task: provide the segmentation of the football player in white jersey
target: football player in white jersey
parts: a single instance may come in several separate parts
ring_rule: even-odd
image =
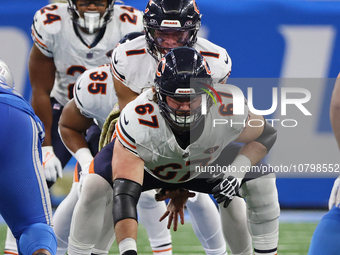
[[[114,84],[119,100],[120,110],[129,102],[135,98],[144,88],[153,86],[154,72],[157,65],[157,61],[171,48],[179,46],[186,46],[193,47],[205,57],[210,66],[213,78],[217,79],[221,83],[225,83],[231,71],[231,60],[226,50],[202,38],[196,36],[201,22],[199,10],[195,1],[189,0],[152,0],[146,6],[143,20],[146,34],[145,38],[139,37],[132,41],[115,48],[112,55],[112,69],[114,77]],[[236,254],[250,254],[252,249],[252,241],[255,248],[260,251],[275,250],[278,242],[278,224],[279,208],[275,206],[277,201],[276,192],[276,187],[272,187],[274,190],[267,191],[273,194],[268,204],[272,205],[273,212],[270,217],[261,219],[261,222],[268,222],[269,227],[262,229],[263,225],[258,225],[261,231],[251,230],[253,239],[247,230],[247,221],[246,210],[244,202],[241,198],[236,197],[227,209],[223,211],[224,223],[229,226],[229,231],[224,231],[224,234],[231,251]],[[201,220],[196,216],[195,218],[199,228],[204,229],[209,229],[203,225],[209,221]],[[198,208],[190,210],[196,212],[201,210],[198,203],[192,204]],[[255,237],[253,233],[264,233]],[[259,202],[262,201],[261,194],[259,194]],[[256,221],[254,217],[250,222]],[[256,205],[261,206],[261,202]],[[255,224],[251,225],[256,228]]]
[[[105,119],[118,101],[113,86],[113,77],[110,73],[110,67],[105,65],[100,67],[88,70],[79,77],[75,85],[74,92],[75,97],[65,107],[61,116],[59,124],[61,137],[68,148],[72,151],[76,151],[87,146],[84,137],[80,134],[87,129],[94,119],[102,129]],[[68,253],[72,255],[76,245],[83,247],[82,254],[84,254],[85,247],[90,244],[97,243],[96,239],[102,241],[107,240],[107,235],[108,231],[102,230],[102,226],[98,223],[99,213],[104,213],[106,208],[107,214],[111,218],[104,221],[106,222],[113,222],[111,213],[112,209],[112,203],[104,203],[101,207],[97,204],[89,203],[93,197],[100,197],[102,201],[108,201],[112,202],[112,188],[105,179],[112,179],[111,175],[101,179],[99,176],[90,175],[85,187],[82,191],[73,215],[71,231],[69,241]],[[187,207],[191,208],[190,213],[194,231],[199,238],[207,254],[222,254],[226,253],[226,246],[219,220],[219,215],[214,204],[208,195],[197,193],[195,197],[187,203]],[[161,226],[147,229],[152,249],[156,254],[171,254],[171,242],[170,235],[165,233]],[[143,192],[138,205],[143,207],[147,207],[152,211],[152,215],[146,210],[137,210],[142,223],[160,218],[166,209],[164,203],[156,203],[154,197],[155,193],[152,189],[153,195],[152,200],[148,200]],[[74,183],[69,196],[62,202],[61,206],[72,197],[73,199],[77,198],[75,186],[79,184]],[[93,157],[89,156],[79,161],[81,165],[88,167]],[[91,185],[103,187],[101,190],[97,189],[92,193]],[[139,33],[132,33],[127,35],[128,41]],[[206,217],[204,225],[197,222],[205,216]],[[54,218],[62,218],[57,209]],[[155,240],[155,235],[160,240],[164,240],[163,243]],[[111,227],[113,232],[113,225],[106,224],[105,227]],[[99,239],[97,232],[100,232],[103,236]],[[102,88],[97,93],[94,88]],[[98,83],[95,82],[96,78],[100,78]],[[144,33],[139,35],[144,38]],[[193,205],[199,203],[199,207]],[[164,227],[167,224],[163,221]],[[70,203],[67,208],[71,208]],[[92,220],[91,215],[95,215]],[[199,217],[196,222],[195,218]],[[208,208],[203,207],[209,205]],[[163,245],[166,243],[170,245]]]
[[[141,36],[129,42],[117,46],[117,52],[119,48],[120,56],[113,54],[112,64],[114,73],[117,73],[115,64],[118,62],[119,75],[130,82],[136,84],[132,91],[128,88],[118,93],[120,110],[122,109],[128,100],[132,100],[137,93],[141,93],[143,86],[147,87],[151,86],[157,61],[148,51],[145,37]],[[205,250],[207,254],[223,254],[226,250],[226,245],[224,240],[218,212],[214,206],[214,204],[209,195],[197,193],[195,197],[189,200],[187,204],[191,218],[194,231]],[[252,249],[250,233],[247,231],[246,212],[243,199],[237,198],[228,210],[228,216],[231,222],[229,225],[234,224],[241,234],[236,238],[232,231],[226,234],[228,242],[234,253],[240,253]],[[225,82],[231,70],[231,60],[226,50],[200,37],[197,45],[205,56],[209,56],[212,63],[213,76],[217,78],[221,82]],[[196,41],[195,40],[200,21],[200,17],[197,6],[191,1],[164,1],[164,4],[171,3],[183,4],[181,11],[174,16],[179,17],[183,24],[189,24],[188,20],[188,15],[193,15],[194,21],[191,25],[187,27],[194,34],[190,35],[192,42]],[[79,223],[73,222],[74,233],[78,233],[77,228],[82,229],[84,226],[79,219]],[[148,14],[159,19],[164,19],[164,15],[157,13],[153,15],[154,8]],[[78,217],[73,217],[81,219],[84,210],[77,210]],[[149,4],[155,5],[160,3],[160,1],[149,2]],[[128,43],[130,47],[120,47]],[[211,215],[207,219],[205,215]],[[80,241],[79,236],[76,240]],[[115,89],[117,87],[115,80]],[[167,39],[164,43],[168,43]],[[210,204],[210,206],[205,205]]]
[[[109,65],[104,65],[85,71],[77,80],[74,87],[74,97],[64,108],[60,118],[60,133],[64,143],[78,161],[75,171],[75,176],[71,191],[58,207],[54,215],[54,221],[58,223],[54,228],[58,239],[58,255],[65,254],[68,247],[68,254],[107,254],[115,238],[113,229],[112,210],[112,188],[105,179],[99,179],[92,183],[97,189],[96,197],[89,197],[86,192],[79,192],[83,181],[88,174],[88,169],[93,157],[98,151],[98,143],[96,148],[89,148],[84,133],[91,125],[94,119],[101,130],[105,120],[118,101],[114,90],[112,77]],[[148,233],[152,249],[155,254],[166,255],[172,254],[171,238],[170,231],[166,228],[166,224],[157,220],[166,208],[165,203],[157,203],[154,199],[155,191],[149,191],[142,194],[138,207],[139,216]],[[133,32],[123,38],[119,43],[143,34],[142,32]],[[72,227],[70,234],[71,216],[75,209],[73,220],[81,228]],[[82,205],[95,209],[88,214],[89,210]]]
[[[154,74],[159,59],[171,48],[184,45],[193,47],[206,57],[212,71],[212,76],[220,82],[225,83],[231,71],[232,62],[226,50],[216,45],[205,39],[196,36],[200,26],[201,16],[195,1],[189,0],[161,1],[159,0],[149,1],[146,7],[143,20],[146,33],[146,37],[139,37],[134,40],[116,47],[112,55],[112,69],[114,76],[114,83],[119,101],[120,110],[129,102],[135,98],[144,88],[153,86]],[[221,239],[216,233],[220,233],[220,222],[216,212],[212,207],[204,206],[208,203],[213,203],[207,194],[196,195],[198,196],[188,200],[187,207],[191,216],[194,230],[205,250],[207,254],[210,254],[222,250],[224,246],[219,240]],[[244,202],[241,198],[236,198],[228,209],[229,225],[232,231],[224,233],[229,246],[233,253],[238,254],[252,250],[251,236],[247,230],[246,210]],[[204,219],[207,214],[215,215],[215,217],[211,217]],[[237,229],[239,234],[236,238],[234,233]],[[202,231],[207,229],[211,231]]]
[[[219,203],[223,222],[225,209],[238,193],[246,199],[250,226],[262,223],[267,224],[262,220],[272,218],[274,211],[279,210],[277,194],[266,194],[270,190],[276,191],[273,173],[254,179],[243,168],[249,168],[259,162],[270,150],[276,139],[276,130],[261,116],[257,116],[250,112],[245,102],[243,115],[234,115],[232,110],[233,102],[230,86],[224,85],[215,88],[221,99],[220,104],[213,104],[210,95],[214,90],[209,68],[204,58],[192,48],[180,47],[170,51],[159,63],[155,80],[155,87],[144,92],[122,110],[111,143],[103,148],[93,160],[92,171],[100,173],[112,164],[112,172],[114,193],[113,200],[113,215],[116,237],[120,250],[120,254],[137,254],[136,243],[137,226],[135,212],[135,204],[138,200],[141,191],[156,188],[184,188],[201,192],[212,193]],[[222,179],[216,178],[206,182],[215,175],[204,170],[204,166],[214,165],[226,168],[231,163],[231,167],[225,170]],[[263,210],[259,205],[257,197],[259,193],[266,202],[263,206],[273,206],[272,210]],[[276,246],[271,250],[263,250],[255,247],[255,254],[276,254]],[[227,146],[233,141],[245,144],[236,150]],[[213,125],[215,119],[227,120],[228,125]],[[193,83],[191,78],[205,78],[204,82]],[[262,125],[249,125],[250,121],[259,121]],[[257,233],[252,233],[255,238],[259,236],[260,228]],[[265,186],[260,189],[257,184]]]
[[[43,145],[44,163],[47,180],[53,183],[57,178],[57,174],[61,174],[61,170],[68,162],[71,156],[60,140],[57,130],[58,120],[63,107],[73,96],[73,86],[78,76],[86,70],[109,62],[108,54],[126,33],[138,31],[143,31],[141,12],[129,6],[115,5],[115,0],[69,0],[68,3],[56,3],[48,5],[36,12],[32,26],[32,36],[34,43],[29,58],[29,72],[32,89],[32,106],[46,127],[46,139]]]

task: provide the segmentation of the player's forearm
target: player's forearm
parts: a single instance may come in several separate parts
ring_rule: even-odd
[[[239,153],[239,155],[243,155],[247,157],[250,161],[252,166],[256,164],[260,161],[266,156],[268,152],[265,146],[258,142],[254,141],[244,145],[241,149]]]
[[[61,138],[65,145],[71,153],[75,154],[79,149],[84,148],[88,148],[88,146],[84,135],[81,133],[72,129],[61,124],[59,124],[59,131]]]
[[[245,170],[256,164],[261,160],[267,155],[267,151],[266,147],[261,144],[257,142],[253,141],[243,146],[234,160],[231,165],[231,169],[233,169],[233,172],[229,174],[229,173],[224,177],[226,177],[230,175],[234,176],[236,178],[241,182],[241,181],[244,177],[246,173],[246,171]]]
[[[274,144],[275,144],[277,135],[275,130],[269,123],[265,122],[262,132],[256,139],[246,143],[244,145],[241,149],[238,155],[233,162],[232,166],[239,170],[236,172],[238,173],[233,176],[239,179],[243,179],[246,172],[244,170],[248,167],[254,166],[257,163],[264,158],[271,149]]]

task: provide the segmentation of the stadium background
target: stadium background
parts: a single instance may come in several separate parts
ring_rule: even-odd
[[[281,116],[277,110],[270,118],[298,118],[299,126],[294,130],[278,125],[279,133],[278,142],[266,160],[273,165],[328,163],[333,164],[339,163],[339,152],[329,123],[329,102],[335,78],[340,70],[340,1],[257,0],[213,0],[196,0],[202,15],[202,27],[200,32],[202,36],[227,49],[233,61],[232,78],[256,78],[256,83],[261,78],[279,78],[254,87],[254,106],[258,109],[268,109],[271,105],[271,86],[277,87],[292,86],[285,78],[313,78],[305,87],[311,92],[312,98],[307,106],[313,115],[309,118],[299,116],[296,108],[290,111],[291,115]],[[46,0],[27,1],[23,0],[11,0],[2,5],[0,12],[0,55],[10,66],[14,74],[17,89],[29,100],[31,91],[28,77],[27,62],[32,42],[30,35],[30,28],[35,11],[50,2]],[[279,174],[277,181],[280,201],[282,208],[291,208],[326,209],[328,198],[334,179],[339,173],[320,174],[294,175]],[[125,0],[125,4],[144,10],[147,1],[135,0]],[[69,163],[63,186],[69,187],[74,160]],[[62,186],[61,190],[52,190],[54,203],[58,203],[65,193]],[[253,79],[239,85],[245,93],[247,87],[251,87]]]

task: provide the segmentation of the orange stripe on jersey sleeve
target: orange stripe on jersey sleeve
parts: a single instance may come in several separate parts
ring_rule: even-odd
[[[204,51],[200,51],[200,54],[205,57],[213,57],[218,59],[220,55],[220,54],[212,52]]]
[[[116,129],[118,133],[119,134],[117,134],[120,139],[121,139],[132,148],[136,150],[137,149],[136,146],[133,145],[128,142],[122,135],[119,129],[119,125],[116,125]]]
[[[110,66],[113,73],[116,79],[121,80],[119,81],[124,82],[124,80],[119,77],[115,71],[111,62]]]
[[[138,50],[132,50],[126,51],[126,55],[129,56],[137,55],[146,54],[146,53],[145,49],[140,49]]]
[[[32,29],[32,33],[36,41],[42,46],[46,48],[48,47],[40,41],[36,36],[33,30]]]
[[[116,131],[114,131],[111,141],[112,142],[117,136],[117,135]]]

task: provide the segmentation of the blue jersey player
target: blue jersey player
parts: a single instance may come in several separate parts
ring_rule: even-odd
[[[0,191],[1,195],[0,204],[0,213],[15,236],[20,255],[53,255],[56,253],[57,241],[52,226],[52,213],[50,199],[41,161],[41,144],[44,138],[44,129],[41,122],[34,112],[30,105],[15,91],[14,86],[13,77],[10,70],[4,61],[0,60],[0,114],[1,118],[0,127]]]
[[[332,189],[329,201],[329,211],[323,217],[316,228],[312,238],[311,243],[309,250],[308,255],[315,255],[319,254],[328,255],[339,254],[340,248],[340,194],[339,190],[340,184],[340,175],[335,181]],[[331,99],[330,110],[330,118],[333,131],[339,148],[340,148],[340,72],[336,80]]]

